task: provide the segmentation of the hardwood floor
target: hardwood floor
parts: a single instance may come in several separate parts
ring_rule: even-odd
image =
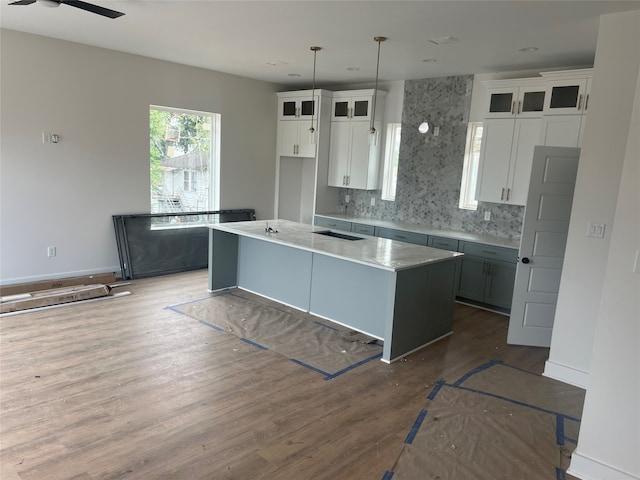
[[[405,438],[434,383],[441,379],[452,381],[482,363],[494,358],[541,374],[549,350],[506,345],[508,317],[457,304],[453,335],[389,366],[376,360],[329,381],[273,352],[261,350],[228,333],[217,331],[164,307],[207,296],[206,270],[136,281],[126,288],[132,295],[109,300],[14,316],[0,319],[0,456],[2,480],[113,479],[380,479],[397,461]]]

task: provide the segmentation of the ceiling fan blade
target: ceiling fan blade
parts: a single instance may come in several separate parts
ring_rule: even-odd
[[[102,7],[82,1],[70,0],[61,0],[61,3],[78,8],[113,19],[117,18],[124,15],[124,13]]]
[[[28,5],[32,4],[36,2],[36,0],[20,0],[16,1],[9,3],[9,5]]]

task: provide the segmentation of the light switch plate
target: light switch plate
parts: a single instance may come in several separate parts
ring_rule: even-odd
[[[605,224],[588,223],[587,236],[590,237],[600,238],[604,238],[605,226]]]

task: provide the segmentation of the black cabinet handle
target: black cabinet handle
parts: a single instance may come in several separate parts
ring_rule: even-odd
[[[523,257],[521,260],[523,264],[527,264],[530,263],[530,259],[527,257]]]

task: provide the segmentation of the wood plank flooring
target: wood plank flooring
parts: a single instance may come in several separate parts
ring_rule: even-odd
[[[164,307],[208,296],[206,270],[133,281],[130,296],[9,317],[0,319],[0,476],[1,480],[170,479],[332,479],[381,479],[385,471],[391,470],[401,451],[406,436],[434,383],[442,378],[451,381],[492,358],[541,374],[549,350],[506,345],[508,317],[457,304],[453,335],[389,366],[376,360],[329,381],[275,353],[255,348],[229,333],[217,331]]]

